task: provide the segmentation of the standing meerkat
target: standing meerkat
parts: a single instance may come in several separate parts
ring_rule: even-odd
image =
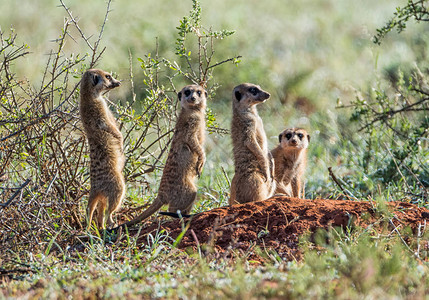
[[[108,215],[107,222],[108,227],[114,226],[113,213],[118,210],[120,206],[125,193],[125,181],[122,173],[124,166],[125,158],[123,152],[123,137],[111,112],[102,94],[107,91],[120,86],[120,82],[112,77],[109,73],[98,69],[90,69],[85,72],[81,80],[80,101],[80,114],[86,136],[89,144],[90,152],[90,181],[91,185],[87,209],[88,229],[90,228],[94,211],[97,209],[98,213],[98,226],[104,229],[105,213]]]
[[[271,95],[267,92],[262,90],[259,86],[253,84],[245,83],[235,87],[233,91],[233,113],[231,131],[235,169],[235,173],[231,183],[231,189],[229,205],[257,201],[266,199],[272,195],[275,189],[272,160],[267,145],[267,140],[262,121],[258,114],[256,105],[265,102]]]
[[[310,136],[305,129],[298,128],[291,128],[283,131],[279,136],[279,145],[275,148],[271,152],[275,162],[275,177],[277,184],[276,193],[280,193],[299,198],[305,198],[305,193],[304,174],[306,166],[307,149],[310,141]]]
[[[164,205],[168,203],[170,215],[174,215],[179,211],[182,216],[188,215],[191,210],[197,194],[196,178],[200,176],[205,162],[205,154],[203,146],[205,138],[205,115],[207,92],[200,85],[187,85],[177,94],[181,104],[181,109],[175,127],[170,149],[162,175],[157,198],[154,201],[148,208],[137,217],[123,225],[130,226],[138,223],[149,217],[160,209]]]

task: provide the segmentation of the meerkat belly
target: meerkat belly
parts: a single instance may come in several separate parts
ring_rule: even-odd
[[[194,153],[188,144],[184,144],[180,149],[180,157],[182,158],[179,163],[183,169],[189,170],[190,169],[194,169],[197,163],[198,158],[196,153]]]
[[[176,148],[178,149],[171,150],[167,159],[163,173],[162,180],[165,184],[176,185],[184,184],[182,182],[184,178],[189,176],[194,171],[196,164],[196,160],[189,147],[183,144]]]
[[[257,132],[256,139],[258,144],[264,152],[268,153],[268,144],[267,140],[263,126],[262,120],[259,117],[259,122],[257,122]]]
[[[283,160],[284,170],[287,171],[289,173],[296,172],[296,165],[297,165],[295,161],[286,159]]]

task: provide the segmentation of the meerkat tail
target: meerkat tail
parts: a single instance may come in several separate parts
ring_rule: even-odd
[[[179,215],[178,213],[166,212],[159,212],[160,215],[169,216],[169,217],[178,218],[189,218],[193,216],[195,216],[195,214],[181,214]]]
[[[131,226],[141,222],[149,217],[158,211],[163,205],[163,203],[158,199],[160,198],[156,198],[154,202],[151,204],[149,208],[148,208],[138,216],[135,218],[121,225],[122,227],[125,226]]]

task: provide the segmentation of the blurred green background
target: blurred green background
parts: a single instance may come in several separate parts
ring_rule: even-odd
[[[427,61],[427,24],[410,24],[403,34],[391,33],[379,47],[371,41],[376,29],[384,25],[398,6],[404,5],[407,1],[337,1],[333,0],[311,1],[294,0],[250,1],[202,0],[203,15],[202,23],[215,30],[226,29],[237,31],[234,35],[216,44],[215,62],[238,55],[243,56],[238,66],[229,63],[216,68],[212,84],[217,83],[220,87],[209,106],[214,112],[221,127],[229,128],[230,116],[230,94],[233,87],[242,82],[256,83],[272,94],[272,98],[258,108],[264,121],[270,148],[276,147],[278,133],[287,127],[300,126],[309,129],[311,138],[307,191],[310,197],[328,193],[331,185],[327,170],[327,166],[334,166],[339,174],[343,175],[354,171],[343,167],[340,152],[344,154],[351,145],[346,142],[357,134],[356,129],[348,120],[349,111],[336,109],[338,103],[347,104],[359,94],[370,93],[376,86],[387,86],[394,82],[398,68],[409,73],[416,63],[420,65]],[[111,99],[119,98],[124,102],[131,96],[129,86],[130,52],[137,94],[143,95],[144,89],[138,58],[155,52],[157,38],[160,56],[174,60],[176,34],[180,19],[192,9],[192,1],[118,1],[113,1],[101,44],[107,48],[98,67],[115,72],[120,79],[124,79],[124,85],[117,93],[111,93]],[[12,1],[0,0],[0,26],[4,32],[13,26],[20,41],[29,45],[31,54],[14,66],[19,78],[29,78],[35,85],[39,81],[46,65],[48,54],[57,44],[50,42],[60,36],[66,12],[59,1],[53,0],[32,1],[28,0]],[[221,167],[231,176],[233,170],[230,138],[214,134],[209,136],[207,143],[208,158],[203,177],[199,185],[203,187],[209,186],[219,179]],[[65,2],[87,36],[95,42],[105,15],[106,1],[97,0],[91,1],[75,0]],[[65,56],[89,51],[75,30],[71,33],[77,41],[67,40]]]
[[[202,0],[201,4],[203,11],[203,23],[216,29],[227,29],[236,30],[236,34],[218,45],[217,52],[222,56],[243,55],[242,63],[238,69],[230,65],[218,71],[216,81],[228,90],[239,81],[257,82],[278,94],[281,99],[291,94],[307,94],[316,103],[329,101],[373,81],[376,71],[382,71],[399,64],[410,64],[425,53],[415,52],[428,45],[423,35],[428,26],[411,26],[403,35],[391,34],[380,47],[370,41],[377,28],[382,26],[403,1],[287,1],[208,1]],[[132,52],[135,63],[137,58],[155,50],[155,38],[159,39],[160,55],[173,58],[176,28],[180,20],[192,7],[192,1],[112,1],[111,10],[101,43],[107,48],[100,67],[113,70],[121,75],[128,73],[128,50]],[[3,32],[12,26],[18,34],[20,40],[28,44],[32,52],[27,58],[27,64],[18,67],[22,76],[37,78],[46,62],[46,56],[54,44],[49,42],[59,37],[66,13],[58,0],[22,1],[9,1],[1,0],[0,23]],[[105,15],[106,1],[85,1],[75,0],[65,2],[79,22],[80,27],[95,40]],[[80,52],[84,45],[81,40],[76,43],[68,42],[67,49],[72,53]]]

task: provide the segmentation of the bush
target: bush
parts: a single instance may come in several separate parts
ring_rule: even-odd
[[[362,97],[360,93],[348,108],[352,110],[350,121],[358,124],[359,137],[350,137],[357,145],[350,155],[344,157],[348,164],[350,170],[354,170],[354,173],[344,178],[350,189],[354,190],[354,197],[366,197],[374,194],[378,190],[387,200],[395,200],[410,201],[417,204],[424,204],[428,202],[429,173],[429,153],[428,149],[429,141],[429,85],[424,75],[417,66],[413,73],[407,76],[399,69],[391,76],[394,80],[391,86],[385,86],[380,83]],[[418,21],[427,21],[428,12],[425,6],[425,1],[410,1],[404,8],[398,8],[392,19],[383,27],[377,30],[377,34],[373,39],[375,43],[380,44],[382,40],[393,28],[397,28],[399,33],[404,30],[409,19],[413,18]]]

